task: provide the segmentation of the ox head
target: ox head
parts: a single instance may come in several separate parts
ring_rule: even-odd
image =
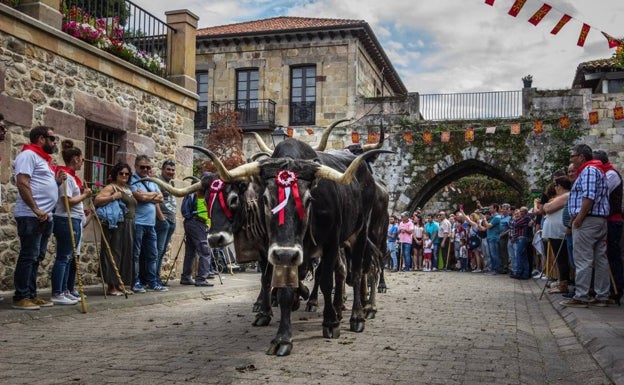
[[[225,181],[230,181],[242,178],[253,178],[253,184],[258,186],[258,191],[262,191],[262,200],[264,208],[264,216],[269,244],[268,258],[270,263],[276,266],[299,266],[303,261],[303,240],[307,230],[309,213],[313,205],[311,198],[311,191],[317,187],[320,180],[325,179],[336,183],[345,184],[351,183],[358,168],[366,158],[387,151],[375,150],[357,157],[344,172],[322,165],[312,160],[281,158],[273,158],[246,164],[232,170],[225,169],[218,158],[209,151],[205,152],[213,161],[219,172],[219,176]]]

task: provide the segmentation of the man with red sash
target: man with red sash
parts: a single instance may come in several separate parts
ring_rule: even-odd
[[[568,208],[572,232],[574,255],[574,262],[576,271],[575,282],[575,293],[574,297],[559,303],[563,306],[572,307],[587,307],[590,302],[589,292],[592,279],[592,268],[594,273],[594,288],[596,296],[592,303],[597,306],[607,306],[610,288],[609,265],[606,252],[607,240],[607,218],[610,212],[608,185],[601,161],[593,159],[593,153],[591,148],[584,144],[578,144],[571,149],[570,160],[577,168],[577,178],[573,185],[568,198]]]
[[[56,153],[58,149],[56,144],[58,139],[54,134],[53,128],[44,126],[37,126],[30,131],[30,143],[23,146],[22,150],[15,159],[14,165],[18,194],[14,212],[20,244],[20,251],[14,274],[14,283],[15,291],[13,299],[13,308],[25,310],[37,310],[41,307],[48,307],[54,304],[38,296],[36,286],[39,264],[45,257],[48,241],[52,231],[53,210],[58,200],[58,188],[65,174],[61,171],[57,171],[50,154]]]

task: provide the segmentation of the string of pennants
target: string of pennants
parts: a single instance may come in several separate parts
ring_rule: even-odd
[[[534,134],[539,135],[544,134],[544,122],[541,120],[535,120],[533,124],[532,130]],[[571,124],[571,119],[567,116],[563,116],[558,119],[559,128],[563,130],[570,128]],[[423,143],[427,145],[433,143],[434,137],[434,133],[429,130],[424,130],[422,134]],[[613,109],[613,120],[624,120],[624,106],[618,106]],[[464,130],[464,140],[471,143],[475,138],[475,128],[469,127]],[[590,125],[597,125],[599,122],[599,115],[598,111],[590,111],[588,118]],[[408,144],[413,144],[414,140],[414,133],[411,131],[404,131],[402,134],[403,140]],[[521,132],[521,123],[510,123],[510,135],[519,135]],[[440,131],[440,141],[444,143],[450,142],[451,136],[451,130]],[[379,133],[372,132],[367,134],[367,143],[375,143],[379,141]],[[351,138],[353,143],[360,143],[360,134],[356,131],[352,131]],[[497,126],[485,127],[485,134],[496,134]]]
[[[556,35],[573,17],[548,4],[544,3],[527,21],[535,26],[537,26],[545,16],[553,9],[559,11],[562,15],[557,24],[553,28],[550,33]],[[578,46],[583,47],[586,39],[592,27],[588,24],[583,22],[577,43]],[[527,0],[515,0],[514,3],[508,12],[509,15],[516,17],[524,6]],[[609,48],[614,48],[619,46],[622,44],[619,40],[608,34],[602,31],[600,31],[607,40]],[[495,0],[485,0],[485,4],[492,6],[494,5]]]

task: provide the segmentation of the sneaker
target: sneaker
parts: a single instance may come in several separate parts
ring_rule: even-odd
[[[559,302],[562,306],[568,307],[587,308],[588,306],[588,302],[580,300],[573,298],[571,298],[566,300]]]
[[[475,269],[471,271],[474,273],[480,273],[483,271],[480,269]]]
[[[195,286],[202,287],[210,287],[214,286],[214,284],[206,281],[196,281],[195,284]]]
[[[137,282],[137,283],[133,285],[132,290],[133,292],[138,293],[146,293],[146,292],[145,288],[140,284],[142,283]]]
[[[70,294],[74,297],[80,299],[80,292],[79,294],[78,290],[75,289],[71,291],[70,290]],[[87,298],[87,295],[85,294],[83,294],[85,299]]]
[[[598,307],[608,307],[610,300],[603,300],[595,299],[594,297],[593,301],[590,301],[590,305]]]
[[[14,300],[12,304],[12,308],[16,309],[25,310],[40,310],[40,306],[34,303],[31,299],[27,298],[26,298],[16,301]]]
[[[437,271],[438,269],[434,267],[432,270],[433,271]]]
[[[166,292],[170,290],[168,288],[157,283],[158,284],[156,284],[152,286],[147,286],[147,289],[150,290],[158,292]]]
[[[63,293],[63,297],[64,296],[69,299],[72,300],[77,301],[81,301],[80,296],[77,297],[73,295],[68,291],[67,291]]]
[[[74,305],[78,303],[78,302],[79,301],[70,299],[61,294],[57,295],[52,295],[51,300],[53,304],[60,305]]]
[[[32,301],[32,302],[41,307],[51,307],[55,304],[40,297],[36,297],[30,300]]]
[[[192,279],[188,278],[190,279],[181,279],[180,282],[181,285],[194,285],[195,283]]]
[[[539,271],[535,270],[532,275],[533,278],[541,278],[539,277],[543,274]]]

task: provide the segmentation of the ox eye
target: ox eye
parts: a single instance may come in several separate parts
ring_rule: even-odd
[[[237,209],[239,205],[239,199],[238,195],[234,194],[233,194],[229,196],[227,202],[228,206],[232,209]]]

